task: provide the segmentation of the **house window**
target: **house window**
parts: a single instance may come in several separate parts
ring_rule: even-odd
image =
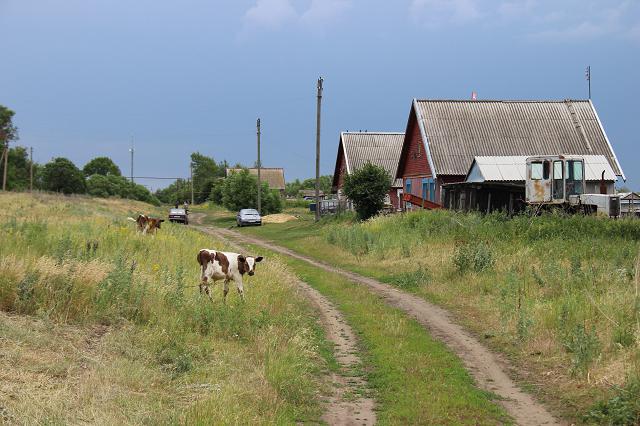
[[[411,194],[411,179],[407,179],[406,184],[406,192],[407,194]]]
[[[422,180],[422,198],[430,201],[435,202],[435,180],[432,178],[425,178],[423,179]]]
[[[543,177],[543,163],[541,162],[532,162],[531,165],[531,179],[534,180],[541,180]]]

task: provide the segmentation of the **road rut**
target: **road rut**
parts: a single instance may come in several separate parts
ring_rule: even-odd
[[[328,424],[335,425],[354,426],[358,425],[367,426],[376,424],[375,402],[372,398],[362,395],[363,391],[369,387],[367,382],[361,377],[354,374],[357,367],[363,363],[358,354],[357,337],[340,312],[320,293],[303,281],[298,280],[296,284],[316,308],[327,339],[334,344],[334,356],[340,367],[340,373],[331,373],[332,393],[324,400],[326,408],[321,419]],[[229,235],[219,229],[200,226],[199,230],[222,239],[239,251],[243,251],[239,246],[228,239]]]
[[[252,237],[227,229],[215,228],[221,234],[242,242],[256,245],[306,262],[321,269],[344,276],[352,281],[366,286],[379,295],[391,306],[401,309],[415,319],[429,331],[431,335],[444,343],[460,358],[480,388],[492,392],[500,397],[500,402],[519,425],[557,425],[562,423],[549,413],[547,409],[538,402],[529,394],[521,390],[504,371],[509,367],[508,362],[490,351],[465,329],[454,322],[449,312],[416,296],[401,291],[391,286],[353,272],[344,270],[314,259],[267,241]]]

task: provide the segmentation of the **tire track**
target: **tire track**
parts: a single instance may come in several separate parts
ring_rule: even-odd
[[[401,309],[415,319],[428,330],[431,335],[444,343],[461,359],[479,387],[500,396],[500,402],[518,425],[556,425],[563,424],[529,394],[521,390],[505,372],[510,368],[508,362],[490,351],[465,329],[454,322],[449,312],[416,296],[401,291],[389,285],[353,272],[341,269],[298,253],[291,250],[257,238],[248,236],[232,230],[215,228],[219,234],[247,243],[256,245],[306,262],[321,269],[344,276],[350,280],[368,287],[375,293],[381,296],[389,305]]]
[[[303,281],[297,280],[296,284],[315,307],[327,338],[334,346],[334,356],[340,367],[340,373],[330,373],[332,392],[324,401],[326,408],[321,420],[331,425],[357,426],[356,425],[368,426],[376,423],[375,403],[373,399],[363,395],[363,389],[369,389],[368,383],[361,377],[356,375],[355,370],[363,363],[358,354],[357,337],[338,309],[316,290]],[[239,251],[244,251],[241,247],[229,239],[229,235],[216,228],[198,226],[196,229],[221,239]],[[193,214],[195,222],[200,223],[201,217]]]

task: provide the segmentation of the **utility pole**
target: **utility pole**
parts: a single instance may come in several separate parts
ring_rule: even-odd
[[[33,190],[33,147],[30,147],[30,192],[34,191]]]
[[[587,66],[585,73],[586,80],[588,81],[588,95],[589,101],[591,98],[591,71],[590,66]]]
[[[9,143],[6,132],[2,130],[0,130],[0,139],[4,140],[4,145],[3,156],[4,160],[3,175],[3,181],[2,190],[6,192],[7,176],[8,161],[9,151]]]
[[[195,204],[194,203],[194,192],[193,173],[193,163],[191,160],[190,165],[190,172],[191,190],[191,205]]]
[[[261,210],[261,170],[260,149],[261,127],[261,121],[259,117],[257,120],[257,158],[258,180],[257,187],[258,192],[257,199],[257,209],[260,214],[262,213]]]
[[[134,149],[133,136],[131,139],[131,146],[130,151],[129,149],[131,155],[130,170],[130,177],[132,184],[134,181]]]
[[[320,220],[320,145],[321,123],[321,108],[323,85],[323,78],[319,77],[317,84],[317,118],[316,141],[316,174],[315,197],[316,201],[315,218],[316,222]]]

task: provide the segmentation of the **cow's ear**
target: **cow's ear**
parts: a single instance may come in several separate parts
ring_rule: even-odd
[[[239,255],[238,257],[238,261],[239,263],[243,263],[247,260],[246,259],[243,255]]]
[[[259,256],[255,258],[255,262],[261,262],[263,259],[263,257],[261,256]]]

